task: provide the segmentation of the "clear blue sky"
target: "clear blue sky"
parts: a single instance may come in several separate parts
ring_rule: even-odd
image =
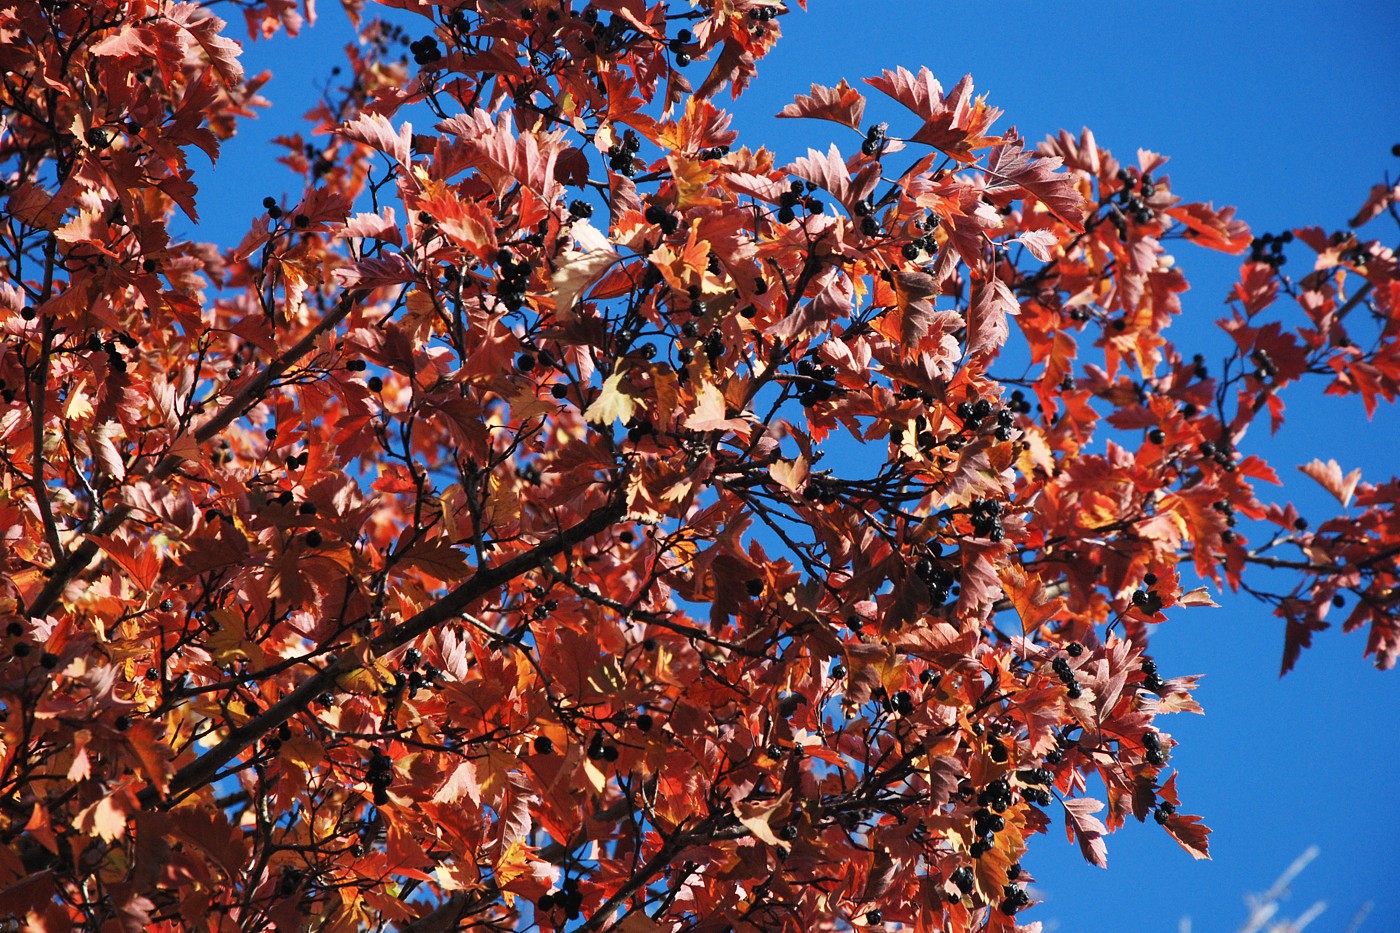
[[[1341,226],[1385,170],[1400,174],[1389,147],[1400,140],[1400,12],[1393,3],[1217,2],[938,3],[925,0],[812,1],[812,11],[784,17],[785,38],[736,110],[743,143],[767,145],[787,157],[835,138],[852,149],[835,125],[773,120],[772,115],[811,82],[857,81],[888,67],[928,65],[946,86],[971,71],[977,86],[1029,140],[1087,125],[1121,159],[1142,147],[1167,154],[1174,192],[1188,199],[1234,204],[1256,232],[1310,224]],[[1387,933],[1400,925],[1400,672],[1378,673],[1361,658],[1364,636],[1326,632],[1289,677],[1278,679],[1282,624],[1253,602],[1226,596],[1223,609],[1176,612],[1153,639],[1163,676],[1206,673],[1199,695],[1206,717],[1179,717],[1168,728],[1182,744],[1173,754],[1186,811],[1204,814],[1212,828],[1213,862],[1195,863],[1153,824],[1130,826],[1109,840],[1109,870],[1087,867],[1057,826],[1024,860],[1046,901],[1022,917],[1068,933],[1176,933],[1179,917],[1190,915],[1195,933],[1235,930],[1244,918],[1243,892],[1264,890],[1293,858],[1314,843],[1322,853],[1297,881],[1282,913],[1296,917],[1316,899],[1329,902],[1312,933],[1343,933],[1366,901],[1375,905],[1360,931]],[[276,105],[227,148],[225,164],[201,202],[206,235],[232,245],[267,193],[280,193],[292,180],[270,163],[269,135],[288,130],[311,101],[315,83],[348,37],[338,9],[322,9],[323,21],[300,41],[279,40],[247,49],[249,70],[271,69],[276,76],[264,93]],[[1379,483],[1395,473],[1396,410],[1385,406],[1368,425],[1357,404],[1301,398],[1288,396],[1291,425],[1274,441],[1251,435],[1246,445],[1272,457],[1288,488],[1261,491],[1262,498],[1291,496],[1315,523],[1330,515],[1328,498],[1292,469],[1321,453]],[[1213,333],[1237,260],[1191,250],[1177,255],[1193,284],[1175,337],[1184,345],[1220,346]],[[1397,233],[1379,220],[1369,230],[1394,245]],[[872,90],[871,107],[885,106]]]

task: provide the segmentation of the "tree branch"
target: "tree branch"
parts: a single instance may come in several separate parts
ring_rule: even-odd
[[[463,612],[471,603],[514,578],[541,566],[544,562],[610,527],[627,513],[625,504],[617,500],[596,509],[573,527],[498,566],[481,570],[427,609],[372,639],[362,655],[341,654],[332,656],[329,663],[272,706],[243,725],[230,730],[225,739],[175,774],[169,787],[172,800],[209,783],[225,765],[267,733],[310,706],[312,699],[334,686],[340,678],[363,668],[382,656]],[[147,787],[139,796],[146,807],[160,799],[155,787]]]
[[[361,291],[349,291],[342,295],[333,309],[291,348],[256,376],[217,413],[202,424],[194,433],[196,444],[206,443],[249,409],[262,401],[271,385],[314,347],[319,337],[342,321],[365,294]],[[48,614],[69,582],[89,564],[100,549],[93,537],[110,535],[129,518],[134,508],[125,503],[119,503],[106,513],[93,531],[71,552],[56,559],[47,583],[26,610],[29,618],[38,618]],[[187,460],[179,455],[167,454],[147,477],[152,483],[159,483],[173,476]]]

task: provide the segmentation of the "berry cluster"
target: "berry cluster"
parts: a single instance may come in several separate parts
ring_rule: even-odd
[[[837,373],[836,367],[830,364],[815,365],[804,358],[797,363],[797,374],[805,380],[805,385],[798,401],[805,407],[809,407],[816,403],[829,401],[838,391],[838,387],[833,383]]]
[[[1145,202],[1155,195],[1156,188],[1152,181],[1150,174],[1144,173],[1139,183],[1127,169],[1120,169],[1117,176],[1124,186],[1117,197],[1125,212],[1140,224],[1150,223],[1155,217],[1154,212]]]
[[[409,48],[413,55],[415,63],[421,66],[431,65],[441,60],[443,56],[440,48],[435,38],[431,36],[426,36],[409,44]]]
[[[373,787],[373,799],[376,806],[383,806],[389,802],[388,793],[388,788],[393,782],[394,776],[392,759],[376,747],[372,751],[365,780]]]
[[[1287,230],[1276,236],[1269,233],[1263,233],[1253,239],[1251,245],[1250,262],[1265,263],[1276,269],[1285,263],[1287,258],[1283,253],[1283,248],[1295,238],[1292,230]]]
[[[886,142],[887,124],[879,123],[870,126],[867,130],[861,148],[862,154],[872,157],[877,157],[883,152]]]
[[[1250,356],[1251,361],[1255,363],[1256,367],[1252,374],[1255,379],[1261,382],[1267,383],[1275,377],[1278,371],[1277,366],[1268,353],[1262,349],[1255,349]]]
[[[983,807],[989,807],[998,813],[1002,812],[1011,805],[1012,800],[1010,784],[1004,779],[996,779],[989,783],[985,789],[978,795],[978,803]]]
[[[406,684],[411,699],[417,690],[431,687],[435,685],[440,675],[440,671],[433,664],[422,664],[421,654],[417,648],[410,647],[403,654],[400,660],[401,669],[408,672]]]
[[[549,912],[557,907],[563,910],[568,920],[577,920],[581,914],[582,896],[575,878],[566,877],[562,883],[560,890],[548,892],[540,896],[536,903],[537,909],[542,912]]]
[[[1157,667],[1154,660],[1145,657],[1141,662],[1141,668],[1144,674],[1143,686],[1147,689],[1156,692],[1160,691],[1165,685],[1158,675]]]
[[[1161,765],[1165,763],[1166,759],[1161,747],[1159,734],[1154,731],[1146,731],[1141,739],[1146,751],[1145,758],[1151,765]]]
[[[779,14],[781,8],[776,6],[756,6],[750,8],[748,11],[749,18],[761,23],[768,22],[776,18]]]
[[[1357,240],[1353,242],[1340,252],[1338,257],[1341,262],[1348,263],[1354,266],[1364,265],[1371,261],[1372,257],[1370,246]],[[1337,231],[1332,234],[1329,239],[1329,245],[1333,247],[1340,247],[1350,239],[1347,234]]]
[[[1202,442],[1198,449],[1203,456],[1212,460],[1227,472],[1232,472],[1237,468],[1234,459],[1233,450],[1227,442],[1223,441],[1218,445],[1208,440]]]
[[[898,713],[903,716],[911,715],[915,709],[912,696],[908,690],[898,690],[892,695],[888,694],[883,688],[878,688],[872,697],[881,704],[886,713]]]
[[[975,430],[979,427],[982,420],[990,415],[993,410],[993,404],[987,399],[979,398],[975,401],[965,401],[958,404],[955,410],[958,417],[963,421],[965,430]]]
[[[691,30],[682,28],[676,33],[675,37],[670,40],[667,45],[668,49],[673,55],[678,56],[685,55],[686,59],[684,63],[678,62],[679,65],[688,64],[690,57],[684,47],[694,39]]]
[[[1003,888],[1004,899],[999,908],[1003,914],[1010,916],[1030,905],[1032,899],[1023,887],[1016,885],[1008,885]]]
[[[1027,802],[1044,806],[1050,805],[1053,799],[1051,792],[1045,788],[1028,787],[1021,790],[1021,795]]]
[[[937,217],[931,215],[927,217],[914,219],[913,225],[921,234],[902,247],[901,253],[906,260],[913,261],[917,260],[923,255],[936,253],[937,248],[937,241],[934,232],[940,222]]]
[[[1133,606],[1137,608],[1145,615],[1152,616],[1160,611],[1163,604],[1160,596],[1155,590],[1139,589],[1134,591],[1131,599]]]
[[[1023,783],[1030,785],[1047,785],[1053,782],[1054,777],[1052,772],[1048,769],[1042,767],[1017,771],[1017,778]]]
[[[817,502],[822,505],[832,505],[840,499],[839,489],[826,477],[820,476],[813,476],[809,480],[802,493],[804,499]]]
[[[1162,801],[1155,809],[1153,815],[1156,822],[1160,825],[1165,825],[1169,820],[1171,816],[1175,814],[1176,810],[1175,806],[1171,803],[1167,801]]]
[[[625,177],[631,178],[636,174],[635,157],[640,147],[640,139],[634,130],[626,129],[621,144],[611,145],[607,151],[610,168]]]
[[[335,167],[335,161],[327,155],[327,150],[323,150],[312,143],[306,143],[303,148],[303,153],[311,168],[312,178],[320,178],[326,175]]]
[[[524,306],[530,278],[534,269],[528,262],[517,262],[510,250],[502,249],[497,254],[499,273],[496,296],[510,311],[517,311]]]
[[[929,592],[931,601],[934,606],[942,606],[957,589],[959,575],[950,567],[941,565],[926,556],[916,561],[913,569],[916,576],[922,581]]]
[[[114,333],[113,339],[103,340],[96,334],[89,334],[86,346],[88,350],[94,352],[101,351],[107,355],[109,369],[114,373],[124,373],[127,369],[127,363],[122,353],[122,347],[132,351],[139,346],[139,342],[128,333]]]
[[[817,186],[813,183],[794,180],[787,191],[783,192],[780,198],[777,216],[778,222],[784,224],[792,222],[795,218],[795,209],[799,206],[805,207],[808,212],[813,214],[820,213],[824,208],[823,202],[812,196],[811,192],[815,191]]]
[[[991,836],[1005,828],[1005,819],[1001,816],[986,809],[981,809],[975,812],[974,821],[974,827],[977,835],[983,837]]]
[[[571,219],[586,219],[592,217],[594,212],[593,206],[587,202],[580,199],[574,199],[569,203],[568,208],[569,214]]]
[[[1005,535],[1002,523],[1002,514],[1003,508],[1001,502],[991,499],[974,499],[970,506],[970,515],[972,522],[974,534],[979,537],[983,537],[995,543],[1001,541]]]
[[[615,745],[605,744],[602,732],[594,732],[587,750],[588,757],[593,761],[601,760],[611,763],[616,761],[620,754],[618,749]]]
[[[649,223],[659,227],[664,235],[669,235],[675,232],[679,227],[679,218],[659,205],[653,204],[647,207],[644,214],[645,220]]]
[[[700,160],[708,160],[719,159],[730,153],[730,147],[727,145],[719,145],[698,150],[695,157]]]
[[[1030,405],[1023,393],[1018,390],[1010,396],[1008,405],[998,411],[990,400],[981,398],[971,401],[965,401],[958,404],[954,410],[963,423],[964,432],[978,432],[982,430],[985,421],[996,411],[995,426],[991,431],[998,441],[1009,441],[1013,437],[1016,413],[1029,413]]]
[[[951,873],[948,880],[965,896],[973,892],[975,884],[974,874],[970,866],[962,866]],[[961,899],[954,895],[949,895],[949,901],[956,901]]]
[[[853,207],[853,212],[856,216],[861,218],[860,229],[865,236],[876,236],[881,230],[879,221],[874,215],[874,204],[867,198],[857,202]]]
[[[1062,683],[1066,686],[1069,699],[1077,699],[1083,694],[1066,657],[1058,656],[1052,661],[1052,668]]]

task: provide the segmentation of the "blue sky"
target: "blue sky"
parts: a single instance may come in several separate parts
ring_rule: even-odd
[[[1173,191],[1187,199],[1234,204],[1256,232],[1313,224],[1341,226],[1384,172],[1400,173],[1389,147],[1400,140],[1400,20],[1392,3],[1238,3],[1182,1],[1159,5],[1101,2],[981,4],[878,0],[857,3],[812,1],[812,11],[784,17],[785,38],[736,109],[742,143],[767,145],[786,158],[836,138],[848,151],[859,142],[831,124],[773,120],[771,116],[812,82],[856,81],[896,65],[930,67],[946,86],[971,71],[978,89],[1029,139],[1088,126],[1121,160],[1142,147],[1169,155]],[[1380,673],[1362,659],[1363,636],[1326,632],[1289,677],[1278,679],[1282,625],[1254,602],[1225,596],[1222,609],[1176,612],[1152,642],[1163,677],[1205,672],[1198,696],[1208,713],[1170,723],[1184,806],[1213,826],[1213,862],[1194,862],[1154,825],[1130,826],[1110,839],[1108,871],[1088,867],[1059,831],[1035,843],[1024,864],[1037,878],[1044,903],[1022,916],[1070,933],[1173,933],[1188,914],[1195,932],[1236,930],[1244,918],[1243,892],[1264,890],[1294,857],[1315,843],[1322,853],[1293,884],[1282,914],[1296,916],[1320,899],[1329,907],[1309,931],[1343,933],[1366,901],[1374,906],[1360,930],[1379,933],[1400,928],[1400,889],[1392,881],[1400,863],[1400,672]],[[293,180],[274,165],[266,139],[293,126],[347,36],[339,10],[322,8],[323,21],[300,40],[257,44],[245,56],[250,70],[271,69],[275,76],[264,93],[275,105],[227,147],[225,160],[201,202],[205,235],[232,246],[267,194],[280,194]],[[1272,457],[1287,489],[1261,491],[1262,498],[1292,498],[1316,524],[1337,506],[1292,467],[1321,454],[1379,483],[1397,472],[1392,452],[1400,417],[1384,406],[1368,424],[1357,403],[1321,399],[1320,386],[1287,397],[1291,422],[1275,440],[1252,434],[1245,446]],[[1193,284],[1174,337],[1186,347],[1220,347],[1213,325],[1237,269],[1237,259],[1185,250],[1177,255]],[[1395,244],[1396,232],[1379,220],[1366,232]],[[885,106],[871,90],[871,108]]]

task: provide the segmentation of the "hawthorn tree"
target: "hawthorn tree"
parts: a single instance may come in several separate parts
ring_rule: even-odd
[[[1165,715],[1194,710],[1193,677],[1166,677],[1148,655],[1148,625],[1211,600],[1195,577],[1266,599],[1284,623],[1285,672],[1345,591],[1376,665],[1392,667],[1400,641],[1398,482],[1371,485],[1320,460],[1303,466],[1343,507],[1316,529],[1259,489],[1277,476],[1244,442],[1257,420],[1278,428],[1293,384],[1360,397],[1368,412],[1397,393],[1400,282],[1393,250],[1356,232],[1307,227],[1256,238],[1230,211],[1178,197],[1153,152],[1121,163],[1084,131],[1029,146],[964,79],[946,90],[930,72],[895,69],[864,81],[907,111],[898,125],[866,125],[860,85],[814,86],[778,116],[829,120],[840,142],[787,164],[736,134],[716,98],[743,93],[788,11],[777,0],[399,3],[386,21],[347,3],[359,33],[306,131],[280,140],[305,190],[264,201],[241,243],[216,247],[171,232],[200,209],[193,153],[209,157],[262,102],[224,22],[197,3],[27,0],[1,10],[0,530],[0,913],[31,929],[766,931],[848,927],[1010,931],[1029,900],[1019,859],[1031,837],[1061,819],[1090,861],[1103,864],[1107,832],[1150,817],[1195,857],[1206,857],[1208,829],[1181,811]],[[1167,251],[1178,244],[1242,255],[1223,359],[1207,360],[1169,337],[1186,282]],[[239,3],[252,39],[304,25],[291,0]],[[1397,211],[1389,183],[1375,187],[1351,226]]]

